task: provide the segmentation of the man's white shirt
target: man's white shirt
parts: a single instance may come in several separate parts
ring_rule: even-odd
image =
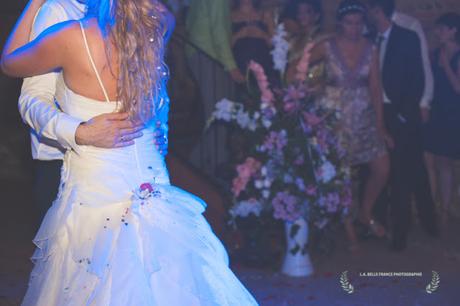
[[[25,79],[22,88],[21,95],[19,99],[19,110],[23,119],[31,128],[31,134],[32,154],[34,159],[45,160],[54,160],[63,158],[63,153],[67,150],[73,149],[78,151],[78,146],[75,141],[75,134],[76,130],[82,121],[72,117],[62,112],[55,101],[55,97],[64,89],[62,85],[62,72],[53,72],[46,74]],[[48,0],[42,6],[35,19],[31,34],[31,40],[35,38],[42,32],[49,27],[58,23],[70,20],[77,20],[83,18],[85,11],[85,5],[80,3],[75,0]]]
[[[380,67],[383,67],[389,38],[393,27],[392,25],[383,33],[379,34],[381,42],[380,43]],[[391,103],[389,99],[384,90],[383,91],[383,99],[384,103],[390,104]]]
[[[392,19],[394,23],[406,29],[414,31],[417,35],[420,41],[422,56],[423,65],[425,80],[424,90],[423,95],[420,102],[420,107],[429,108],[433,98],[434,92],[434,81],[431,66],[429,55],[429,50],[427,40],[421,24],[417,19],[411,16],[404,14],[400,12],[394,12]],[[386,47],[385,40],[384,42]]]

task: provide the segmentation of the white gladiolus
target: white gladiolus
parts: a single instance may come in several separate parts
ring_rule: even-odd
[[[271,52],[273,59],[274,65],[274,69],[279,71],[284,75],[288,61],[288,54],[290,47],[290,45],[287,39],[288,34],[283,23],[277,25],[274,37],[272,39],[273,44],[274,48]]]

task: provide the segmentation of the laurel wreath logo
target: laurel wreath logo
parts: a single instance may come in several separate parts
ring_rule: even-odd
[[[343,290],[349,294],[351,294],[354,292],[354,288],[352,284],[349,282],[347,274],[348,274],[348,271],[345,271],[341,274],[340,278],[341,288],[342,286]]]
[[[434,293],[438,288],[439,287],[440,279],[439,275],[436,271],[432,271],[432,279],[430,283],[426,286],[426,292],[430,294]]]

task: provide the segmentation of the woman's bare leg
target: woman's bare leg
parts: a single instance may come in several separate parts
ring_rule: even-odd
[[[369,162],[370,173],[365,183],[361,210],[360,211],[360,220],[367,225],[369,225],[376,235],[380,237],[384,236],[386,231],[380,224],[375,223],[372,211],[378,197],[383,190],[388,180],[389,174],[390,160],[387,154]]]
[[[436,163],[438,167],[439,171],[440,192],[441,198],[442,223],[443,225],[447,224],[449,211],[451,207],[453,186],[454,168],[455,165],[453,160],[446,157],[436,156]]]
[[[431,192],[435,203],[437,203],[439,198],[438,191],[438,177],[437,166],[435,160],[436,160],[435,156],[431,153],[425,151],[424,156],[425,163],[429,177]]]

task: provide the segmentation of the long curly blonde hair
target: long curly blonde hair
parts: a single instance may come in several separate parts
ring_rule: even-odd
[[[133,120],[139,120],[143,122],[148,122],[155,116],[166,85],[167,77],[167,68],[164,62],[165,41],[164,37],[168,26],[166,19],[165,8],[157,0],[87,0],[87,17],[96,17],[104,36],[110,40],[117,52],[119,69],[117,91],[117,99],[121,104],[120,111],[128,112]],[[106,41],[106,48],[109,55],[111,52],[111,44]]]

